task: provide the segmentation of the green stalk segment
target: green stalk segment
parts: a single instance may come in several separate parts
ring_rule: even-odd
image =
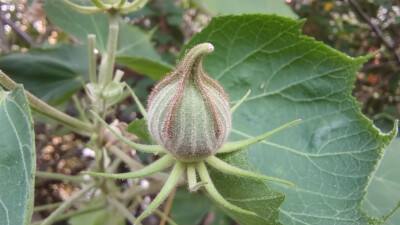
[[[276,182],[288,185],[294,187],[296,187],[296,185],[288,181],[276,178],[258,174],[235,167],[221,160],[215,156],[211,156],[207,158],[206,157],[205,161],[215,168],[223,172],[235,175],[247,177],[262,180],[264,180]]]
[[[236,151],[242,149],[246,147],[254,144],[268,138],[269,137],[293,125],[301,121],[301,119],[297,119],[281,126],[271,131],[259,136],[245,140],[241,141],[233,142],[228,142],[223,145],[217,152],[217,154],[222,153],[226,153]]]
[[[161,146],[159,145],[146,145],[135,143],[127,139],[116,132],[97,114],[95,112],[91,111],[92,113],[96,118],[99,121],[108,129],[119,139],[124,143],[140,151],[148,153],[152,153],[156,154],[161,153],[166,153],[165,149]]]
[[[83,6],[75,4],[67,0],[61,0],[63,3],[72,8],[78,12],[85,14],[89,14],[96,13],[101,11],[103,10],[97,7],[91,6]]]
[[[230,203],[222,197],[216,189],[212,182],[207,170],[207,169],[203,162],[199,162],[201,163],[198,163],[197,167],[200,177],[202,181],[207,182],[204,186],[207,191],[212,198],[217,202],[223,206],[231,210],[241,213],[249,215],[256,216],[257,214],[253,212],[246,210],[240,208]]]
[[[125,85],[131,94],[135,101],[140,111],[145,119],[147,118],[147,113],[144,106],[141,103],[139,99],[130,86],[126,83],[125,84]]]
[[[233,114],[237,109],[247,98],[250,94],[251,92],[251,90],[248,90],[248,92],[234,105],[231,109],[231,114]]]
[[[137,178],[149,175],[165,169],[175,163],[175,159],[170,156],[171,155],[166,155],[161,158],[155,162],[141,169],[134,172],[131,172],[116,174],[101,173],[86,171],[85,171],[81,173],[88,174],[94,176],[109,178],[120,179]]]

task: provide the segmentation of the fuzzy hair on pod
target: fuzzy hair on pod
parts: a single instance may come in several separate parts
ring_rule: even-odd
[[[231,116],[229,100],[227,95],[221,86],[207,75],[202,67],[202,61],[205,55],[213,51],[214,47],[209,43],[203,43],[195,46],[187,52],[175,71],[169,74],[154,87],[148,101],[148,109],[147,122],[149,133],[156,142],[163,147],[177,159],[183,162],[195,162],[200,161],[211,155],[215,155],[217,150],[225,143],[231,130]]]

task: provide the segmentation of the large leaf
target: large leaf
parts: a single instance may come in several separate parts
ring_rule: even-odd
[[[33,206],[33,200],[35,164],[35,150],[33,124],[27,100],[22,86],[17,86],[12,93],[7,92],[0,88],[0,182],[0,224],[5,225],[25,225],[30,223]]]
[[[65,44],[54,48],[44,49],[35,49],[25,53],[15,53],[4,56],[0,58],[0,68],[12,77],[16,82],[24,84],[27,90],[43,100],[50,103],[56,104],[67,99],[77,90],[81,88],[83,84],[88,78],[88,64],[87,47],[83,46]]]
[[[198,34],[188,43],[187,48],[202,42],[211,42],[215,47],[214,53],[206,56],[203,63],[205,70],[222,84],[233,102],[237,101],[251,88],[251,95],[234,114],[231,140],[237,140],[259,135],[300,117],[303,121],[276,135],[249,148],[249,159],[261,173],[291,181],[297,185],[296,189],[273,183],[269,183],[272,187],[285,193],[286,198],[280,209],[279,219],[284,224],[365,224],[374,222],[359,209],[371,175],[379,162],[383,151],[395,135],[397,129],[386,135],[374,127],[371,121],[361,114],[359,105],[351,95],[357,71],[368,57],[352,58],[338,52],[311,38],[301,35],[300,31],[303,22],[275,16],[263,15],[244,15],[242,16],[227,16],[215,18]],[[218,187],[225,197],[227,190],[237,188],[228,182]],[[240,193],[240,197],[252,196],[252,192]],[[250,210],[257,205],[256,201],[253,206],[240,205]],[[241,224],[253,224],[250,218]],[[220,176],[214,176],[213,180],[218,180]],[[236,218],[239,215],[230,214]],[[235,165],[241,164],[233,161]]]
[[[117,61],[131,68],[136,71],[147,75],[155,79],[159,79],[164,75],[171,70],[171,66],[163,62],[151,43],[151,33],[149,33],[120,21],[119,35],[117,53]],[[102,52],[106,50],[108,31],[108,19],[106,15],[102,13],[87,15],[81,14],[67,6],[58,0],[46,0],[44,6],[46,14],[50,21],[71,35],[86,43],[88,34],[95,34],[96,38],[97,48]]]
[[[212,15],[242,14],[251,13],[257,13],[270,14],[274,13],[278,15],[293,18],[297,18],[296,14],[291,10],[289,5],[288,5],[282,0],[252,0],[251,2],[244,0],[217,0],[219,1],[211,0],[193,0],[199,7],[208,13]]]
[[[396,138],[385,152],[384,156],[380,165],[378,169],[372,178],[371,182],[367,190],[367,194],[363,202],[362,207],[369,214],[377,218],[380,218],[389,214],[393,208],[397,205],[400,200],[400,175],[399,171],[400,153],[400,138]],[[389,225],[396,225],[400,224],[400,212],[397,212],[392,216],[386,224]]]

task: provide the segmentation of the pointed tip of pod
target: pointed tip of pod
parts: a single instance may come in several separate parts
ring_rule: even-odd
[[[205,45],[203,46],[207,47],[209,53],[210,52],[214,51],[214,46],[210,43],[203,43],[198,45]]]

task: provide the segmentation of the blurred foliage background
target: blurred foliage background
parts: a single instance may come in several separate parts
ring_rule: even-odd
[[[181,47],[191,36],[207,24],[212,16],[227,14],[254,13],[274,13],[285,16],[302,18],[306,19],[303,29],[303,33],[309,36],[353,57],[361,56],[376,52],[375,56],[364,66],[358,75],[353,95],[362,103],[362,112],[376,120],[392,120],[400,115],[399,78],[400,52],[399,48],[400,26],[400,2],[396,0],[340,0],[336,1],[322,0],[286,0],[288,7],[282,7],[282,1],[255,0],[251,5],[239,0],[232,1],[186,0],[152,0],[144,9],[127,15],[123,18],[125,22],[142,28],[152,33],[151,40],[164,62],[174,65]],[[0,16],[0,47],[2,56],[15,52],[26,52],[33,48],[45,49],[61,43],[81,43],[77,39],[60,29],[49,21],[43,8],[41,0],[2,0]],[[7,72],[8,66],[0,63],[0,68]],[[136,71],[128,71],[132,74]]]
[[[145,102],[149,91],[161,74],[169,71],[175,64],[181,48],[191,37],[209,22],[212,16],[247,13],[275,13],[279,15],[306,20],[302,32],[352,57],[374,54],[358,73],[353,94],[360,103],[362,112],[373,120],[375,124],[384,131],[390,130],[394,120],[400,116],[400,90],[399,85],[400,73],[400,0],[340,0],[336,1],[324,0],[255,0],[251,2],[243,0],[150,0],[149,5],[137,12],[125,15],[122,20],[130,26],[141,28],[137,33],[151,44],[142,50],[147,61],[137,56],[128,54],[119,56],[117,68],[126,72],[125,80],[131,85],[136,87],[136,92],[141,100]],[[78,100],[84,104],[82,88],[87,79],[87,48],[80,45],[85,43],[72,30],[62,29],[50,18],[50,14],[57,18],[56,12],[43,8],[44,0],[0,0],[0,68],[18,82],[23,83],[27,89],[45,101],[74,116],[79,117]],[[68,174],[77,174],[94,158],[85,146],[81,137],[75,134],[65,135],[67,131],[51,126],[52,122],[36,116],[36,119],[45,123],[35,123],[38,170]],[[36,183],[35,204],[40,205],[67,199],[77,187],[67,182],[51,180],[45,180]],[[137,106],[128,98],[114,109],[121,120],[127,123],[142,116],[137,113]],[[151,71],[137,67],[137,62],[153,63],[155,69]],[[209,207],[210,202],[206,202],[204,207]],[[85,3],[85,0],[79,0],[75,2]],[[207,216],[202,220],[206,224]]]

